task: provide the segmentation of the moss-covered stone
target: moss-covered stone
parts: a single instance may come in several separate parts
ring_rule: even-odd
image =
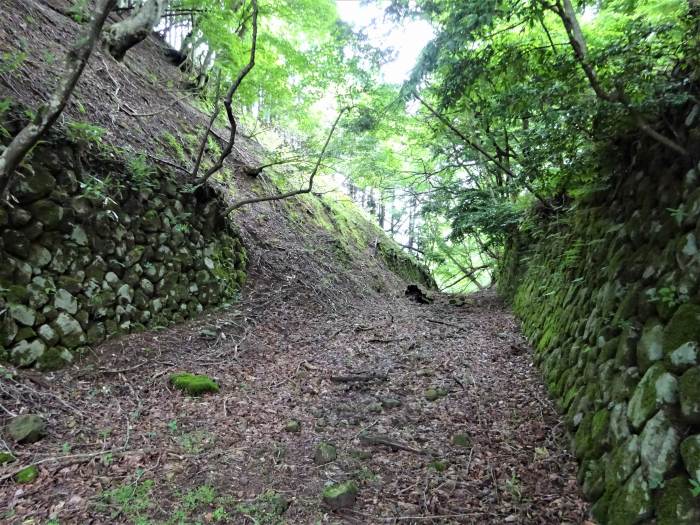
[[[10,463],[15,461],[16,459],[12,453],[8,452],[0,452],[0,466]]]
[[[43,419],[39,416],[31,414],[24,414],[12,418],[6,427],[6,432],[14,442],[21,444],[35,443],[41,439],[46,435],[46,425]]]
[[[657,363],[647,371],[637,386],[629,403],[627,413],[630,424],[636,429],[640,429],[647,420],[658,410],[663,406],[676,403],[678,399],[678,383],[676,377],[667,372],[663,364]]]
[[[335,461],[337,458],[337,451],[335,446],[329,443],[321,442],[316,448],[314,456],[314,463],[318,465],[323,465]]]
[[[663,358],[663,349],[664,327],[657,321],[649,321],[644,328],[641,337],[637,346],[637,358],[638,366],[642,372],[646,372],[652,364]]]
[[[198,396],[207,393],[217,393],[220,389],[219,385],[206,375],[199,375],[183,372],[170,375],[170,383],[176,388],[192,396]]]
[[[10,360],[15,364],[21,367],[26,367],[30,366],[40,358],[47,348],[45,343],[39,339],[32,340],[34,341],[22,340],[10,349]]]
[[[691,423],[700,424],[700,367],[694,367],[685,372],[681,377],[679,383],[679,395],[682,415],[685,420]]]
[[[658,499],[656,516],[658,525],[697,525],[700,521],[700,499],[692,495],[690,481],[684,476],[677,476],[665,482]]]
[[[332,510],[338,510],[351,507],[355,502],[359,490],[357,484],[351,480],[341,483],[333,484],[325,488],[322,495],[323,502]]]
[[[50,200],[46,199],[42,199],[33,203],[30,208],[35,219],[41,222],[45,228],[50,229],[55,228],[61,224],[64,216],[64,210],[61,206]]]
[[[624,485],[614,493],[610,501],[607,520],[605,523],[612,525],[633,525],[639,523],[652,516],[653,512],[653,504],[651,494],[648,486],[640,466],[632,475]]]
[[[610,456],[609,461],[606,466],[606,491],[613,492],[619,487],[623,485],[632,474],[640,466],[640,457],[639,453],[640,447],[640,439],[638,435],[634,435],[629,437],[626,441],[615,449]]]
[[[38,478],[39,472],[37,465],[32,465],[21,470],[15,474],[14,479],[17,483],[22,484],[28,484],[33,482]]]
[[[679,450],[680,438],[680,432],[665,411],[661,410],[647,422],[640,436],[640,456],[642,468],[650,489],[655,489],[661,486],[665,477],[677,464],[680,458]]]
[[[684,466],[690,477],[690,478],[700,482],[700,434],[696,434],[688,437],[681,443],[680,450]]]
[[[664,363],[669,370],[679,375],[689,368],[698,365],[699,361],[699,356],[698,343],[694,342],[686,342],[665,356]]]
[[[293,433],[297,433],[301,431],[301,422],[295,419],[292,419],[285,424],[284,430],[287,432]]]
[[[673,351],[685,343],[691,341],[700,342],[700,306],[692,304],[683,304],[678,309],[664,329],[663,348],[665,354]]]

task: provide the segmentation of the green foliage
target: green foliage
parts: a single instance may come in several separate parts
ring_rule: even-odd
[[[67,124],[66,132],[68,139],[76,143],[100,145],[107,130],[99,126],[91,124],[87,122],[72,121]]]
[[[90,12],[88,2],[88,0],[73,0],[73,1],[68,11],[69,16],[77,23],[82,24],[88,21],[90,17]]]
[[[254,525],[281,525],[286,522],[281,516],[286,511],[289,504],[284,497],[272,490],[268,490],[259,496],[253,502],[245,502],[241,503],[236,506],[236,511],[252,520]]]
[[[157,180],[155,180],[156,173],[157,173],[155,168],[142,153],[138,155],[133,155],[128,157],[127,162],[127,168],[135,187],[140,188],[154,188],[158,186]]]
[[[120,515],[127,516],[131,522],[144,524],[147,523],[145,515],[154,505],[151,495],[154,485],[154,480],[142,480],[144,475],[144,471],[140,469],[136,472],[135,479],[131,482],[126,482],[110,490],[103,492],[102,497],[102,502],[111,512],[111,517],[115,518]]]
[[[177,138],[171,133],[166,131],[162,133],[161,137],[170,148],[172,153],[174,153],[177,159],[184,162],[188,159],[181,141]]]
[[[10,74],[19,69],[27,58],[26,52],[16,51],[14,52],[0,52],[0,75]]]
[[[691,490],[691,494],[692,494],[694,498],[700,496],[700,482],[694,479],[690,479]]]

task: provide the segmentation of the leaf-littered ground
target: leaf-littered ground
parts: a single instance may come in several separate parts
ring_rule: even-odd
[[[2,404],[8,411],[39,413],[48,420],[48,436],[34,445],[11,446],[18,460],[2,469],[0,477],[22,466],[38,463],[39,477],[33,484],[21,485],[5,478],[0,486],[0,522],[14,523],[583,523],[586,511],[575,482],[575,464],[564,448],[563,427],[547,397],[513,317],[492,292],[470,296],[464,305],[455,306],[439,295],[432,305],[421,305],[397,294],[342,303],[327,301],[289,276],[258,289],[251,285],[245,300],[230,309],[178,327],[124,337],[101,346],[82,366],[44,376],[24,371],[4,380]],[[221,392],[193,399],[172,388],[167,381],[171,372],[184,371],[209,375],[219,383]],[[321,495],[325,485],[353,479],[360,488],[354,505],[334,512],[323,505]],[[336,446],[338,459],[321,466],[313,461],[316,448],[321,441]],[[382,437],[410,450],[401,450],[360,439],[365,434]],[[336,382],[332,379],[353,374],[378,376],[366,381]],[[291,419],[300,422],[299,433],[284,429]],[[433,402],[425,398],[430,388],[440,395]],[[455,444],[456,434],[468,438]]]

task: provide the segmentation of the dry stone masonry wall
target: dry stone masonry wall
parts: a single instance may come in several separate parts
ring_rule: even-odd
[[[246,255],[240,241],[221,216],[223,202],[203,189],[186,193],[167,174],[153,171],[139,159],[123,163],[106,160],[82,166],[72,145],[37,148],[28,164],[20,169],[12,193],[12,205],[0,205],[0,361],[7,360],[17,365],[53,369],[72,361],[76,353],[111,336],[181,321],[231,301],[245,280]]]
[[[572,449],[580,463],[579,479],[597,522],[611,525],[642,523],[677,525],[700,523],[700,251],[700,172],[661,151],[641,148],[632,169],[561,216],[535,219],[514,236],[501,269],[500,289],[512,302],[535,349],[535,358],[572,434]]]

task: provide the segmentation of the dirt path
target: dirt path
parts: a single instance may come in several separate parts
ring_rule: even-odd
[[[31,516],[40,524],[55,516],[60,523],[376,523],[583,523],[586,510],[576,488],[574,464],[562,447],[563,429],[547,398],[513,318],[492,294],[473,295],[466,306],[451,306],[441,297],[433,305],[420,305],[402,297],[326,307],[307,289],[307,301],[290,308],[283,287],[252,296],[233,310],[173,329],[130,336],[102,346],[91,367],[57,373],[46,385],[25,375],[3,382],[2,403],[10,412],[31,406],[49,416],[50,434],[39,443],[15,449],[21,465],[42,459],[39,480],[24,487],[5,480],[0,487],[0,522],[19,523]],[[212,376],[221,384],[221,393],[194,400],[172,390],[167,381],[170,372],[183,369]],[[355,479],[360,488],[356,503],[348,510],[330,513],[319,501],[325,483]],[[314,464],[314,452],[321,441],[336,446],[338,459],[325,465]],[[410,451],[368,443],[363,434],[385,437]],[[333,382],[331,377],[354,374],[386,376],[367,381]],[[290,419],[301,422],[299,433],[284,430]],[[282,498],[290,505],[280,517],[277,513]],[[467,436],[467,443],[454,443],[457,434]],[[438,394],[438,400],[427,401],[426,394]]]

